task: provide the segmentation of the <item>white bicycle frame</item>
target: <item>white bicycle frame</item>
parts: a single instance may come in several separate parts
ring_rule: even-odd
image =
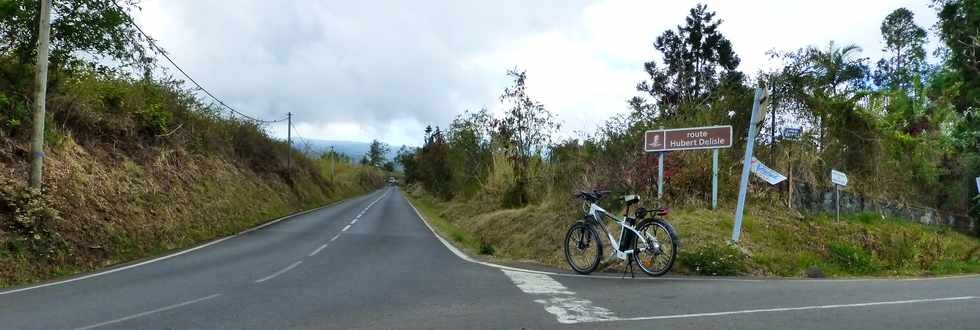
[[[649,243],[644,235],[642,235],[632,226],[625,222],[625,218],[620,218],[599,207],[596,203],[590,203],[588,214],[590,216],[596,221],[596,226],[600,227],[602,231],[606,233],[612,246],[614,253],[609,255],[625,261],[634,252],[632,249],[625,251],[620,251],[620,242],[612,236],[612,234],[606,229],[604,224],[600,217],[604,217],[611,218],[617,224],[621,226],[620,238],[625,230],[630,230],[636,235],[636,239],[640,239],[644,240],[644,243]],[[654,239],[653,243],[655,248],[659,249],[659,244]]]

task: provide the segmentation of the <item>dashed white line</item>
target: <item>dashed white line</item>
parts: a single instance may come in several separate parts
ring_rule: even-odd
[[[356,222],[359,220],[355,218],[355,220],[354,218],[350,224],[352,225],[357,223]]]
[[[58,285],[74,282],[122,271],[168,259],[198,250],[214,245],[233,238],[238,237],[285,220],[341,204],[349,200],[348,198],[343,200],[337,201],[324,206],[288,215],[230,236],[225,237],[177,252],[133,264],[86,275],[48,283],[4,291],[0,291],[0,295],[4,295]]]
[[[328,244],[324,244],[318,248],[308,255],[311,257],[313,257],[314,256],[328,246],[326,245]]]
[[[342,230],[342,232],[346,232],[351,226],[352,225],[349,225],[345,226]]]
[[[83,327],[78,328],[75,330],[84,330],[96,328],[129,320],[135,319],[141,317],[174,309],[196,303],[215,298],[222,294],[214,294],[209,296],[204,297],[184,302],[164,307],[140,313],[104,322]]]
[[[255,283],[260,283],[274,278],[285,273],[301,264],[303,262],[301,261],[297,261],[283,269],[272,274],[266,277],[256,280]]]
[[[340,234],[335,235],[332,239],[331,237],[330,242],[332,242],[336,240],[340,237]]]

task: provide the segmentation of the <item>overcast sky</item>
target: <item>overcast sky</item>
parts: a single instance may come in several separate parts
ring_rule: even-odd
[[[689,9],[699,2],[706,3],[724,21],[720,29],[732,42],[742,62],[739,70],[751,74],[776,64],[764,54],[769,50],[791,50],[810,45],[826,46],[829,41],[859,44],[864,50],[863,55],[876,62],[881,52],[879,24],[890,11],[903,6],[913,11],[918,25],[929,28],[937,21],[928,0],[716,1],[531,1],[509,0],[485,1],[382,1],[144,0],[136,21],[170,53],[172,58],[208,89],[238,110],[262,118],[279,118],[292,111],[300,135],[307,138],[360,141],[378,139],[394,145],[420,145],[426,124],[445,126],[458,112],[485,107],[500,112],[499,95],[509,83],[505,71],[517,67],[528,71],[529,93],[561,119],[563,136],[591,131],[612,115],[626,111],[625,99],[637,95],[635,85],[646,77],[642,64],[656,56],[652,44],[659,34],[682,23]],[[284,125],[270,128],[274,135],[285,136]]]

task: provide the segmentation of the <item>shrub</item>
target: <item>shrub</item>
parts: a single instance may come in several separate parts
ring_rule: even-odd
[[[871,254],[861,248],[849,243],[836,241],[829,243],[827,247],[830,258],[833,263],[850,273],[860,274],[872,273],[879,270]]]
[[[29,252],[32,256],[42,259],[51,259],[67,252],[69,247],[54,227],[61,219],[56,210],[42,197],[38,191],[19,186],[11,182],[3,182],[0,186],[0,226],[12,236],[0,238],[6,241],[4,248],[15,254]]]
[[[690,253],[680,252],[678,257],[679,261],[696,273],[703,275],[720,276],[732,276],[743,270],[746,257],[736,247],[729,245],[711,244],[701,247]]]

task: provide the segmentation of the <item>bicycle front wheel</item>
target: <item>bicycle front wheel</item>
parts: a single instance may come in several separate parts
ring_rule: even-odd
[[[633,256],[634,260],[643,271],[651,276],[660,276],[668,272],[672,267],[676,257],[677,241],[677,237],[671,225],[664,220],[658,219],[644,220],[637,226],[637,230],[642,237],[636,238],[633,243]]]
[[[564,250],[567,261],[573,270],[581,274],[588,274],[592,272],[599,266],[602,253],[602,244],[597,233],[591,226],[579,222],[571,226],[566,235]]]

